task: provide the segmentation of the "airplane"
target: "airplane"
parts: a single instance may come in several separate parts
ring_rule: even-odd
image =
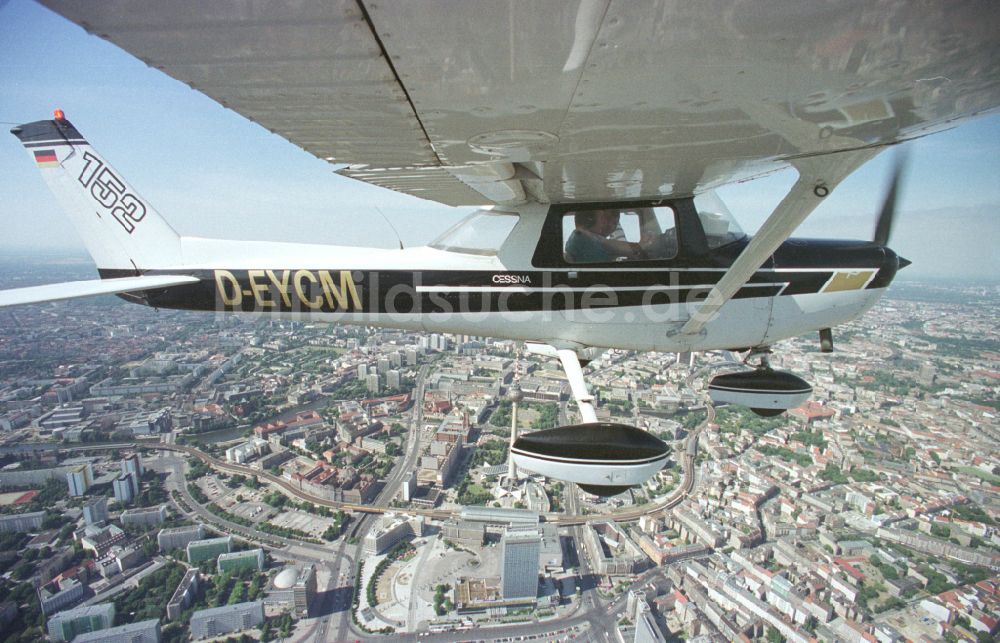
[[[528,351],[560,361],[583,423],[520,436],[511,451],[517,466],[606,496],[646,481],[669,457],[668,445],[635,427],[600,422],[582,368],[604,348],[676,352],[727,349],[746,353],[747,369],[714,377],[707,391],[716,402],[745,405],[766,416],[803,404],[813,390],[800,376],[772,369],[767,357],[777,341],[819,330],[822,351],[833,350],[832,328],[857,318],[875,304],[907,261],[888,248],[903,164],[894,169],[871,240],[790,239],[796,227],[852,172],[887,149],[1000,107],[1000,81],[993,71],[1000,52],[1000,16],[987,1],[914,6],[877,0],[842,3],[675,3],[589,0],[561,3],[432,3],[303,2],[293,11],[278,4],[222,2],[195,10],[151,1],[92,3],[46,0],[42,4],[328,162],[354,163],[337,171],[345,176],[449,205],[482,206],[425,247],[396,250],[180,236],[62,114],[12,129],[71,218],[98,268],[99,279],[0,292],[0,306],[112,293],[147,306],[510,338],[524,342]],[[791,166],[799,178],[753,237],[744,234],[714,189]]]

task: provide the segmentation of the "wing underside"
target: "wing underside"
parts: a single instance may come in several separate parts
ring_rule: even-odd
[[[631,200],[688,194],[784,166],[790,159],[888,144],[926,133],[1000,104],[1000,13],[990,1],[902,3],[874,0],[833,3],[778,0],[761,3],[588,0],[540,3],[483,0],[373,3],[362,0],[303,0],[294,4],[238,0],[195,2],[42,0],[45,5],[319,157],[348,167],[340,172],[363,181],[448,204]]]

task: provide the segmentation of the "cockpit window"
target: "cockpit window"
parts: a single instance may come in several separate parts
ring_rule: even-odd
[[[710,191],[694,197],[694,204],[704,231],[708,250],[715,249],[744,238],[745,234],[720,198],[714,192]]]
[[[518,215],[511,213],[479,210],[464,218],[428,245],[439,250],[480,255],[496,255],[502,245],[518,222]]]
[[[590,209],[566,212],[562,218],[563,248],[565,261],[572,264],[580,264],[674,259],[678,252],[675,215],[671,207],[654,207]]]

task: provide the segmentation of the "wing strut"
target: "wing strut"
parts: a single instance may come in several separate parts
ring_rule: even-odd
[[[800,224],[844,178],[877,154],[883,148],[864,148],[795,159],[790,162],[798,170],[799,178],[740,255],[679,331],[680,335],[696,335],[702,332],[705,325],[713,319],[721,308],[747,281]]]

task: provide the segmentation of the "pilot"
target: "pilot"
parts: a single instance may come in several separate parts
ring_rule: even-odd
[[[575,214],[575,229],[567,241],[565,249],[566,258],[573,263],[598,263],[614,261],[625,258],[635,258],[641,256],[642,252],[638,244],[632,243],[616,237],[616,232],[619,228],[620,211],[615,210],[592,210]]]

